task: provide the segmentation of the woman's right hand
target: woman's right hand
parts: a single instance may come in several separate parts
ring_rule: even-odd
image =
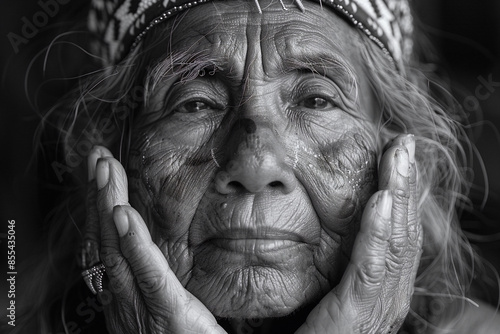
[[[104,288],[102,299],[108,329],[110,333],[156,333],[225,333],[209,310],[195,297],[184,288],[171,269],[164,255],[152,240],[145,222],[136,210],[128,204],[127,176],[123,167],[112,155],[110,151],[103,147],[94,147],[89,156],[89,171],[90,187],[96,187],[97,191],[89,189],[89,198],[87,218],[87,226],[96,228],[89,228],[86,237],[100,246],[100,257],[106,268],[106,272],[109,282]]]

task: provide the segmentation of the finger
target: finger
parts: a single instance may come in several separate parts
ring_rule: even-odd
[[[103,249],[110,248],[119,251],[119,241],[112,215],[114,206],[128,204],[128,185],[125,171],[121,164],[114,158],[102,158],[98,160],[96,169],[97,189],[97,206],[101,228],[101,241]]]
[[[382,327],[388,327],[392,324],[394,319],[404,312],[399,312],[400,308],[406,308],[406,298],[400,298],[406,295],[408,280],[403,271],[407,257],[407,248],[409,247],[408,236],[408,206],[410,194],[409,189],[409,161],[408,152],[405,146],[401,145],[395,140],[392,145],[384,154],[381,161],[379,171],[379,187],[390,191],[393,197],[391,221],[392,230],[386,264],[387,271],[382,286],[382,298],[384,302],[385,313]]]
[[[413,293],[413,287],[420,260],[423,237],[421,222],[418,217],[417,202],[418,204],[417,181],[418,171],[415,160],[415,140],[413,135],[407,135],[405,136],[400,136],[396,139],[396,143],[406,147],[409,155],[409,162],[410,166],[409,175],[409,190],[410,194],[408,202],[408,240],[409,246],[407,250],[407,259],[404,266],[402,277],[407,276],[409,281],[407,293],[411,296]]]
[[[114,207],[114,222],[117,229],[120,240],[120,250],[130,266],[140,288],[143,293],[146,297],[145,300],[157,299],[157,296],[181,296],[181,299],[185,294],[184,289],[170,268],[164,256],[156,245],[152,240],[148,229],[143,219],[137,211],[128,205],[123,205]],[[174,300],[169,300],[167,304],[172,305],[176,304]],[[170,281],[167,287],[166,281]]]
[[[396,145],[402,145],[406,147],[408,153],[409,167],[409,175],[408,179],[409,187],[408,212],[408,237],[411,246],[416,246],[418,242],[418,236],[421,226],[417,216],[418,211],[417,210],[418,197],[417,190],[417,176],[418,172],[415,160],[415,139],[413,135],[409,134],[404,136],[398,136],[395,140]]]
[[[306,322],[296,333],[336,332],[335,328],[343,329],[351,327],[358,323],[363,323],[363,327],[370,328],[378,328],[377,324],[383,315],[384,311],[380,296],[382,286],[386,272],[386,256],[388,251],[391,234],[391,226],[392,196],[390,191],[379,191],[370,198],[364,210],[361,222],[360,231],[356,238],[351,259],[341,281],[334,290],[324,297],[309,315]]]
[[[396,138],[393,143],[394,147],[399,147],[404,146],[407,153],[407,161],[403,161],[402,168],[406,168],[406,163],[408,166],[408,172],[407,177],[396,177],[395,181],[390,179],[386,181],[388,188],[394,189],[402,195],[394,208],[393,223],[395,230],[394,234],[402,236],[395,240],[394,245],[397,247],[392,247],[391,256],[395,263],[402,263],[399,275],[394,275],[393,283],[398,284],[392,289],[388,290],[386,294],[393,300],[393,310],[391,312],[394,316],[394,324],[402,323],[409,310],[411,298],[414,290],[414,282],[420,259],[420,249],[419,238],[421,227],[417,217],[417,171],[415,161],[415,143],[413,135],[401,135]],[[394,164],[401,163],[395,159]]]
[[[88,169],[88,180],[90,181],[94,181],[96,177],[96,169],[97,163],[100,158],[113,157],[113,155],[110,150],[109,150],[105,147],[97,145],[92,148],[92,149],[89,154],[87,161]]]
[[[89,183],[87,187],[86,210],[86,222],[85,224],[83,241],[82,264],[84,268],[90,268],[100,261],[99,253],[100,247],[100,227],[97,206],[97,188],[95,183],[96,171],[96,166],[98,158],[112,157],[111,152],[105,148],[100,146],[94,146],[90,152],[87,160],[88,172],[88,177]]]
[[[410,194],[409,189],[409,164],[408,153],[405,147],[400,145],[396,145],[388,149],[382,158],[379,171],[379,188],[390,190],[393,196],[392,225],[392,236],[390,245],[390,249],[393,263],[389,263],[391,272],[397,277],[398,272],[404,261],[404,257],[408,243],[408,206]]]
[[[109,288],[120,298],[125,299],[129,298],[133,292],[133,275],[120,251],[119,238],[113,220],[113,210],[114,206],[128,204],[127,178],[124,169],[116,159],[110,157],[98,159],[96,170],[97,192],[97,209],[100,223],[101,259],[105,266],[110,285]],[[105,288],[109,287],[105,284]]]
[[[114,220],[120,239],[120,248],[132,271],[148,309],[158,323],[169,322],[165,326],[188,329],[192,332],[207,333],[224,333],[213,316],[204,305],[187,291],[182,285],[169,266],[163,254],[153,241],[146,225],[139,213],[129,205],[114,207]],[[170,315],[169,319],[164,315]]]
[[[391,234],[391,215],[393,204],[392,196],[390,191],[385,190],[375,193],[368,202],[363,213],[360,230],[356,238],[350,263],[343,277],[342,281],[339,285],[339,289],[347,289],[351,291],[350,294],[354,296],[356,300],[360,300],[369,305],[370,299],[377,298],[386,274],[386,260]]]

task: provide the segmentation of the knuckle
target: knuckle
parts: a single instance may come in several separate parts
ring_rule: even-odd
[[[391,234],[391,230],[389,226],[389,228],[384,228],[384,226],[376,226],[376,228],[371,229],[370,234],[370,240],[375,243],[375,245],[379,247],[383,247],[387,244]],[[377,219],[379,219],[385,225],[390,225],[390,219],[382,217],[377,212]]]
[[[115,249],[105,246],[104,245],[101,249],[100,254],[100,258],[103,263],[104,263],[106,267],[111,267],[117,262],[120,255]]]
[[[397,258],[402,258],[406,255],[408,247],[407,239],[406,235],[402,236],[394,237],[391,240],[389,249],[392,254]]]
[[[119,273],[123,272],[126,267],[126,263],[124,258],[117,253],[111,253],[101,252],[101,259],[108,273],[115,273],[119,274]]]
[[[420,255],[421,249],[422,248],[417,245],[410,245],[412,246],[408,247],[407,254],[408,259],[413,259],[418,256]]]
[[[419,232],[418,227],[416,222],[413,222],[408,224],[408,240],[410,245],[417,245],[418,243],[418,236]]]
[[[160,273],[150,272],[146,272],[141,275],[143,279],[138,279],[138,283],[140,287],[144,294],[153,295],[157,294],[161,291],[166,287],[166,280],[165,276]]]
[[[365,261],[357,266],[357,270],[358,276],[362,284],[376,285],[380,283],[383,279],[385,271],[385,265],[381,263],[377,263],[373,261]]]
[[[394,189],[393,192],[395,196],[394,200],[397,204],[397,202],[401,202],[405,204],[407,204],[410,197],[410,194],[408,190],[406,189],[396,188],[398,189]]]
[[[405,203],[395,202],[394,201],[394,205],[392,213],[392,217],[394,222],[394,226],[402,230],[406,230],[407,228],[406,224],[407,218],[408,217],[406,208],[404,204]]]
[[[387,249],[389,244],[388,237],[382,232],[378,232],[376,233],[372,233],[366,242],[369,250],[371,251],[369,252],[375,252],[379,253]]]
[[[404,263],[400,258],[389,257],[389,258],[386,263],[386,268],[388,273],[393,276],[398,276],[400,273]]]

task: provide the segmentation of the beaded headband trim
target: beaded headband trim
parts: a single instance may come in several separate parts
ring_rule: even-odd
[[[103,59],[106,65],[116,63],[137,46],[150,29],[171,17],[191,7],[206,3],[210,1],[223,1],[221,0],[92,0],[88,18],[88,24],[89,30],[99,36],[100,40],[92,46]],[[408,0],[316,0],[343,16],[375,42],[394,63],[398,69],[402,70],[403,63],[407,62],[412,51],[412,37],[413,25]],[[305,10],[300,0],[294,0],[300,9]],[[258,0],[254,0],[259,10]],[[284,8],[283,1],[279,0]]]

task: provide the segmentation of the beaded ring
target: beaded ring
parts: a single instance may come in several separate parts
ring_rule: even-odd
[[[85,282],[94,295],[103,291],[102,280],[106,270],[105,265],[101,263],[81,272]]]

